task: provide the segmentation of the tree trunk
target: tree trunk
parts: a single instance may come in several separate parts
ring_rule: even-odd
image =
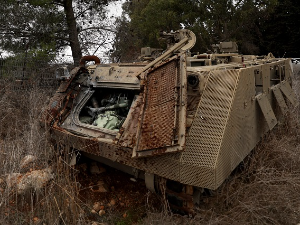
[[[66,16],[67,23],[69,34],[70,43],[72,54],[73,59],[74,61],[74,65],[77,66],[79,65],[79,62],[82,56],[82,53],[78,37],[78,33],[76,25],[76,22],[72,5],[72,0],[64,0],[63,3],[64,9]]]

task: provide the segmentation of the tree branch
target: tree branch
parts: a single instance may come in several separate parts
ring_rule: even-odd
[[[93,30],[103,30],[108,31],[114,33],[118,32],[117,31],[109,28],[101,27],[89,27],[87,28],[81,29],[79,33],[84,32],[82,31]]]

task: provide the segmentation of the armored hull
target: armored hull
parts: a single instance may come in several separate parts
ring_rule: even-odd
[[[84,57],[81,61],[81,66],[64,76],[60,86],[45,112],[45,121],[51,128],[52,139],[57,144],[69,150],[77,150],[86,155],[104,163],[145,179],[147,188],[157,192],[161,183],[167,184],[166,193],[171,200],[174,196],[182,202],[174,206],[186,211],[190,210],[204,188],[216,190],[236,167],[258,143],[263,135],[272,130],[287,111],[289,104],[295,104],[295,97],[291,87],[292,68],[290,60],[275,58],[270,54],[265,57],[247,56],[229,52],[221,53],[191,55],[186,47],[194,37],[188,32],[171,48],[152,62],[125,64],[100,64],[100,60],[94,57]],[[95,65],[85,67],[85,61],[95,61]],[[223,42],[223,48],[232,49],[232,44]]]

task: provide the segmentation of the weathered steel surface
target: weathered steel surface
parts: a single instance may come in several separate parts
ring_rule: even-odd
[[[265,94],[261,94],[256,97],[260,107],[268,124],[270,130],[274,128],[274,127],[277,123],[277,121],[276,117],[268,100],[266,95]]]
[[[280,88],[281,90],[290,102],[295,106],[296,104],[296,97],[294,92],[291,87],[289,83],[285,81],[284,80],[281,84]]]
[[[277,101],[283,115],[288,111],[288,108],[285,101],[281,91],[280,89],[280,85],[282,84],[277,84],[279,85],[274,86],[271,88]]]
[[[115,142],[119,145],[123,147],[129,147],[133,148],[136,144],[136,136],[140,114],[143,103],[143,99],[141,95],[139,95],[130,109],[128,115],[129,115],[124,123],[117,136]]]
[[[147,81],[145,94],[145,106],[144,115],[142,119],[141,126],[141,138],[139,141],[137,151],[148,149],[153,149],[162,147],[171,146],[174,139],[175,111],[176,97],[177,65],[177,61],[171,61],[166,65],[155,70],[147,75]]]

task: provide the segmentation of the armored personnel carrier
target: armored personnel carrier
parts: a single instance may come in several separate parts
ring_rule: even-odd
[[[64,67],[57,70],[57,78],[61,80],[61,84],[44,114],[44,119],[51,130],[51,137],[56,144],[71,152],[76,151],[110,166],[144,179],[147,187],[152,191],[164,194],[173,208],[192,214],[194,204],[199,202],[200,197],[205,189],[216,190],[237,166],[257,144],[263,135],[272,130],[287,111],[289,104],[295,104],[295,96],[291,87],[292,69],[290,59],[276,58],[271,54],[263,57],[251,55],[239,55],[237,45],[233,42],[225,42],[215,45],[211,53],[191,55],[190,51],[196,40],[195,35],[190,30],[180,30],[172,33],[163,33],[164,38],[168,40],[168,49],[155,58],[151,56],[156,49],[146,48],[142,49],[143,61],[134,63],[104,64],[95,56],[85,56],[80,61],[80,66],[70,72]],[[92,65],[86,66],[87,61],[93,61]]]

